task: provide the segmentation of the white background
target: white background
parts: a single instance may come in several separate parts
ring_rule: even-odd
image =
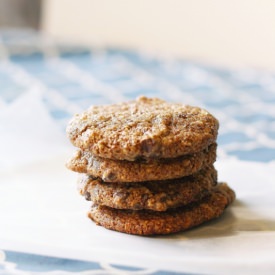
[[[233,0],[229,1],[209,0],[204,1],[198,0],[191,1],[187,0],[118,0],[114,1],[108,0],[44,0],[42,27],[44,31],[56,37],[63,38],[76,43],[83,42],[94,46],[99,45],[105,45],[149,50],[155,53],[162,53],[200,60],[235,66],[250,66],[268,69],[275,69],[275,2],[271,0]]]

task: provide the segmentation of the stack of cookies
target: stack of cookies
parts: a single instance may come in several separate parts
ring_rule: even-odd
[[[185,230],[220,216],[235,197],[234,191],[225,184],[217,182],[217,172],[213,165],[216,159],[216,141],[219,125],[217,120],[208,112],[200,108],[186,105],[171,103],[155,98],[140,97],[133,101],[117,104],[101,106],[93,106],[82,114],[76,114],[67,127],[67,134],[72,143],[78,148],[75,154],[67,163],[68,168],[79,173],[78,185],[80,192],[88,200],[92,200],[92,206],[88,216],[98,224],[110,229],[131,234],[145,235],[160,234],[167,234]]]

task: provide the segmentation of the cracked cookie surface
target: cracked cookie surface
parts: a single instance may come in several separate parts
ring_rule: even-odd
[[[206,148],[216,140],[219,126],[217,119],[204,109],[187,105],[166,102],[156,98],[139,97],[135,100],[118,104],[99,106],[93,106],[89,109],[81,114],[75,115],[68,125],[67,130],[67,134],[72,143],[83,150],[89,151],[95,156],[112,159],[134,161],[138,159],[157,158],[175,158],[184,155],[199,152]]]

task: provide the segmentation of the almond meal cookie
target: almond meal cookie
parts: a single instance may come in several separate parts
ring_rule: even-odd
[[[78,188],[81,194],[85,196],[87,200],[92,200],[95,204],[108,206],[112,208],[137,210],[146,209],[157,211],[165,211],[169,208],[179,207],[201,199],[206,196],[217,183],[217,172],[213,166],[213,165],[203,169],[195,174],[194,175],[177,179],[161,181],[153,181],[138,183],[134,182],[126,183],[108,183],[104,182],[100,179],[95,179],[84,174],[79,176],[78,184]]]
[[[213,165],[216,159],[217,139],[219,124],[216,118],[204,109],[177,103],[169,103],[157,98],[140,97],[135,100],[116,104],[100,106],[92,106],[88,110],[74,116],[67,126],[67,134],[72,144],[78,148],[76,153],[66,164],[67,168],[79,173],[78,188],[81,194],[88,200],[92,202],[92,207],[88,215],[90,219],[108,229],[130,234],[143,235],[166,234],[182,231],[198,225],[220,216],[224,210],[235,198],[235,193],[224,183],[217,184],[217,172]]]
[[[113,160],[94,156],[88,151],[77,150],[75,154],[66,164],[67,168],[73,171],[81,173],[86,173],[95,177],[99,177],[106,182],[139,182],[157,180],[163,180],[179,178],[190,175],[198,171],[203,167],[214,163],[216,159],[216,150],[217,144],[213,143],[207,148],[200,152],[176,158],[168,159],[151,159],[135,161],[117,160]]]
[[[139,97],[136,100],[117,104],[101,106],[94,106],[81,114],[76,114],[67,127],[67,134],[72,143],[83,150],[89,151],[95,156],[112,159],[133,161],[142,158],[175,158],[183,155],[196,153],[205,149],[216,140],[219,125],[217,119],[213,117],[210,113],[203,109],[186,105],[166,102],[156,98]]]
[[[218,184],[209,195],[200,201],[186,206],[168,210],[164,212],[159,212],[147,210],[142,210],[138,211],[132,210],[125,210],[115,209],[105,206],[101,206],[93,204],[88,216],[99,225],[109,229],[130,234],[141,235],[168,234],[186,230],[218,217],[222,214],[227,206],[235,199],[235,192],[225,184]]]

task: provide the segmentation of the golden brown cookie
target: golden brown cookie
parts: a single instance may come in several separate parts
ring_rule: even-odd
[[[142,158],[173,158],[202,151],[215,141],[218,133],[218,121],[208,112],[200,108],[181,104],[171,103],[155,98],[140,97],[133,101],[117,104],[101,106],[94,106],[83,113],[75,115],[67,127],[67,134],[72,143],[83,150],[89,151],[95,156],[106,158],[133,161]]]
[[[112,208],[137,210],[146,209],[157,211],[165,211],[169,208],[179,207],[201,199],[210,193],[211,189],[217,184],[217,173],[214,167],[212,166],[205,168],[193,175],[177,179],[160,181],[153,181],[137,183],[108,183],[104,182],[100,179],[94,179],[84,174],[79,176],[78,186],[80,193],[85,196],[87,200],[92,200],[95,204],[104,205]]]
[[[171,159],[151,159],[135,161],[118,160],[114,160],[92,156],[91,152],[78,150],[75,154],[66,164],[67,168],[76,172],[89,174],[95,177],[99,177],[106,182],[139,182],[155,180],[162,180],[180,178],[194,173],[198,171],[203,167],[214,163],[216,159],[216,143],[212,144],[206,149],[200,152]]]
[[[99,225],[109,229],[130,234],[143,235],[168,234],[183,231],[218,217],[223,213],[225,208],[235,199],[235,192],[225,184],[220,184],[214,188],[210,195],[198,202],[182,207],[168,210],[164,212],[159,212],[147,210],[142,210],[138,211],[132,210],[125,210],[115,209],[104,206],[93,205],[88,215],[89,217]]]

